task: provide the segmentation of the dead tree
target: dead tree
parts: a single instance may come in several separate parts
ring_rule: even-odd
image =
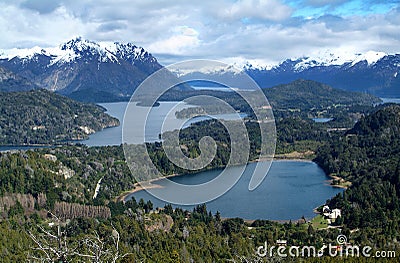
[[[120,254],[120,234],[111,223],[112,229],[111,240],[103,239],[95,232],[91,235],[86,236],[78,242],[73,242],[67,237],[66,232],[61,230],[61,222],[59,218],[50,212],[49,212],[57,222],[57,230],[54,234],[38,225],[40,235],[36,235],[29,231],[28,233],[35,245],[32,249],[40,253],[30,254],[29,257],[33,262],[61,262],[65,263],[70,262],[74,259],[78,259],[83,262],[92,262],[97,263],[110,262],[114,263],[132,253]]]

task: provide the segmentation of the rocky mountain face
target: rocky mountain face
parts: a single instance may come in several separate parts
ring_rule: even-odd
[[[128,100],[137,86],[148,76],[162,67],[152,55],[142,48],[130,43],[125,44],[119,43],[98,43],[78,38],[54,48],[47,48],[17,49],[0,51],[0,66],[14,73],[20,77],[31,80],[35,85],[79,100],[96,102],[109,101]]]
[[[24,91],[27,91],[33,89],[37,89],[38,87],[27,79],[15,74],[12,72],[2,67],[0,67],[0,92]]]

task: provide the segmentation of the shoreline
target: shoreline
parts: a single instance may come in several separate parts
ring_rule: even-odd
[[[148,189],[162,188],[163,187],[157,184],[152,184],[161,180],[176,177],[187,175],[187,173],[183,174],[177,174],[169,175],[157,178],[154,178],[146,181],[136,182],[133,189],[125,191],[118,196],[114,198],[115,201],[120,202],[125,202],[125,199],[129,196],[135,193],[143,190]],[[305,159],[300,159],[296,158],[292,159],[286,158],[274,158],[273,157],[272,162],[287,162],[292,161],[299,162],[316,163],[311,160]],[[261,162],[266,161],[270,161],[270,158],[259,158],[248,162],[247,164]],[[210,171],[216,169],[220,169],[224,167],[217,167],[207,170],[203,170],[206,171]],[[204,171],[199,171],[202,172]]]
[[[328,181],[330,186],[337,188],[345,189],[345,190],[353,184],[349,181],[347,181],[340,177],[330,174],[327,176],[331,178],[330,180],[326,180]],[[340,184],[333,184],[333,181],[336,180],[340,182]]]
[[[155,178],[145,181],[137,182],[134,184],[134,188],[130,190],[128,190],[124,192],[115,198],[113,199],[117,201],[117,202],[121,202],[119,201],[125,202],[125,200],[128,196],[132,194],[146,189],[150,189],[163,188],[162,186],[157,184],[153,184],[153,183],[161,180],[170,178],[175,177],[187,175],[188,174],[171,174],[173,175],[162,176],[164,177]]]
[[[138,182],[134,184],[134,189],[125,192],[115,198],[116,201],[120,201],[124,202],[129,196],[135,193],[147,189],[151,189],[162,188],[164,187],[156,183],[161,180],[175,177],[187,175],[188,174],[174,174],[158,178],[154,178],[147,181]],[[250,224],[257,220],[265,220],[281,224],[292,222],[293,223],[301,222],[304,220],[301,218],[295,220],[287,219],[276,220],[268,219],[243,219],[246,223]],[[316,163],[311,160],[307,159],[295,158],[292,159],[288,158],[273,158],[271,162],[288,162],[292,161],[299,162]],[[311,211],[315,214],[314,217],[306,218],[306,222],[312,220],[315,216],[321,214],[317,210],[318,206]],[[271,160],[268,158],[259,158],[248,162],[248,164],[251,163],[266,161]],[[347,189],[347,187],[342,185],[336,185],[328,184],[329,186],[337,188]],[[340,177],[330,175],[326,175],[333,179],[324,181],[327,182],[331,182],[335,179],[340,179]],[[209,171],[215,169],[219,169],[223,167],[216,167],[209,170],[204,170]],[[222,220],[232,219],[229,217],[222,217]]]

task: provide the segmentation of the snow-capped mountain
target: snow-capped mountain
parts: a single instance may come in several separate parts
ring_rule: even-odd
[[[300,59],[298,63],[295,66],[295,70],[299,71],[299,72],[307,69],[312,67],[325,66],[338,66],[346,64],[350,64],[350,66],[353,66],[360,62],[366,61],[369,66],[373,65],[382,58],[386,56],[387,54],[383,52],[368,51],[368,52],[361,54],[345,54],[339,55],[332,53],[326,52],[317,56],[313,57],[307,57]]]
[[[400,78],[398,74],[400,71],[400,54],[391,55],[378,52],[366,52],[368,53],[355,55],[352,57],[339,57],[332,55],[332,60],[325,58],[324,60],[316,58],[303,58],[295,60],[287,60],[269,70],[257,69],[246,71],[261,87],[270,87],[278,84],[290,82],[297,79],[308,79],[325,83],[336,88],[353,91],[367,92],[382,97],[400,97]]]
[[[213,70],[210,69],[206,72],[184,72],[187,74],[180,74],[182,79],[187,79],[195,77],[199,79],[207,79],[211,74],[213,79],[234,82],[242,78],[242,74],[248,73],[261,87],[270,87],[281,84],[290,82],[297,79],[307,79],[325,83],[331,86],[347,90],[366,92],[383,97],[400,97],[400,54],[391,55],[380,52],[370,51],[362,54],[348,54],[350,53],[336,54],[327,52],[308,57],[289,59],[275,65],[267,64],[247,62],[240,61],[224,68],[220,68]]]
[[[56,47],[46,48],[36,47],[29,49],[20,49],[0,50],[0,67],[18,76],[10,78],[11,82],[17,80],[25,85],[8,85],[7,90],[25,90],[31,88],[45,88],[79,100],[88,101],[110,101],[125,100],[129,98],[137,86],[148,76],[162,67],[152,55],[142,48],[130,43],[118,43],[102,42],[98,43],[80,38],[76,38]],[[182,80],[207,79],[211,76],[213,81],[226,83],[235,88],[240,87],[244,74],[248,74],[262,87],[271,87],[279,84],[288,83],[297,79],[307,79],[325,83],[331,86],[347,90],[367,92],[383,97],[400,97],[400,54],[393,55],[372,51],[361,54],[335,53],[329,51],[306,57],[289,59],[277,64],[267,64],[261,59],[248,61],[242,58],[230,61],[229,65],[216,68],[210,68],[206,66],[200,70],[194,71],[187,69],[176,69],[173,77],[177,76]],[[201,82],[192,84],[205,85]]]
[[[90,101],[120,100],[129,98],[136,87],[149,75],[162,67],[152,55],[142,48],[130,43],[98,43],[80,38],[76,38],[56,47],[46,48],[35,47],[31,49],[0,50],[0,66],[5,68],[24,78],[29,79],[38,86],[81,100]]]

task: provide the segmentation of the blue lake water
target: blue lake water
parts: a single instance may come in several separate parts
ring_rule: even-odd
[[[193,89],[198,90],[215,91],[234,92],[233,91],[231,88],[223,87],[218,87],[202,86],[192,86]]]
[[[298,161],[274,161],[268,175],[260,186],[254,191],[248,191],[248,186],[251,175],[251,171],[255,167],[254,163],[249,164],[243,176],[233,188],[225,194],[212,202],[207,203],[208,208],[213,212],[220,211],[223,217],[241,217],[247,219],[262,219],[281,220],[298,219],[303,216],[310,218],[314,216],[313,209],[343,190],[331,187],[326,182],[327,178],[325,174],[315,163]],[[152,141],[159,140],[159,134],[161,130],[170,130],[174,128],[186,127],[192,123],[206,119],[209,117],[198,117],[187,120],[178,120],[171,110],[178,110],[192,105],[181,104],[177,106],[178,102],[162,102],[159,107],[153,108],[146,126],[146,141]],[[90,136],[88,140],[79,142],[91,146],[120,145],[122,141],[122,126],[105,129]],[[218,175],[221,170],[208,171],[171,178],[171,180],[183,184],[195,184],[208,181]],[[102,103],[101,105],[107,109],[107,113],[118,118],[122,122],[128,102]],[[127,123],[129,132],[139,128],[134,117],[146,108],[145,107],[133,107],[129,115],[132,119]],[[166,203],[155,198],[144,191],[133,194],[137,200],[141,198],[152,201],[156,206],[163,207]],[[25,150],[35,148],[30,146],[26,147],[11,146],[9,147],[0,147],[0,151],[5,150],[21,149]],[[234,117],[229,114],[221,117],[227,119]],[[164,181],[157,182],[162,185]],[[162,191],[169,189],[156,189]],[[165,125],[161,124],[166,119]],[[183,207],[189,209],[193,207]]]
[[[251,177],[251,173],[256,164],[252,163],[248,164],[244,174],[233,188],[223,195],[207,204],[208,209],[214,213],[219,210],[223,217],[239,217],[247,219],[294,220],[302,217],[311,218],[314,216],[313,209],[322,204],[328,199],[343,191],[343,189],[335,188],[331,187],[327,182],[328,178],[320,167],[313,162],[295,161],[274,161],[268,174],[261,185],[253,191],[248,191],[248,185]],[[221,172],[221,168],[216,170],[207,171],[194,174],[190,174],[157,181],[158,184],[162,186],[169,180],[182,184],[190,185],[203,183],[212,180]],[[151,200],[155,207],[164,207],[166,203],[154,197],[145,191],[140,191],[131,195],[138,201],[142,198],[145,200]],[[168,188],[159,188],[152,191],[168,191]],[[178,206],[187,209],[192,210],[194,206]]]
[[[400,98],[382,98],[381,97],[382,103],[395,103],[400,104]]]
[[[125,125],[125,131],[137,134],[144,133],[146,142],[160,141],[159,135],[163,132],[187,127],[194,123],[213,118],[223,119],[228,120],[236,118],[236,114],[222,114],[207,116],[199,116],[188,119],[177,119],[174,112],[190,107],[196,107],[193,105],[187,104],[183,102],[160,102],[160,106],[151,108],[151,110],[146,123],[146,127],[144,131],[141,125],[138,124],[141,115],[146,113],[146,111],[150,108],[146,107],[132,105],[129,107],[128,118],[127,117],[124,123],[124,116],[127,108],[128,102],[117,102],[113,103],[100,103],[101,106],[107,109],[108,114],[119,119],[121,124],[120,126],[105,129],[97,132],[89,136],[89,139],[80,141],[73,141],[76,143],[84,144],[88,146],[107,146],[120,145],[122,142],[122,135],[123,125]],[[17,150],[27,150],[37,148],[36,146],[0,146],[0,151]],[[143,137],[138,136],[130,139],[133,139],[128,143],[134,143],[139,144],[143,143]],[[243,113],[237,114],[242,118],[247,115]]]
[[[98,104],[107,109],[108,114],[119,119],[121,123],[119,127],[108,128],[90,135],[88,140],[78,142],[91,146],[121,145],[122,141],[122,135],[123,125],[125,125],[124,132],[129,132],[135,134],[145,134],[145,141],[148,142],[160,141],[159,135],[163,132],[190,126],[190,124],[198,122],[212,118],[231,119],[235,118],[235,114],[219,114],[211,117],[205,116],[200,116],[188,119],[177,119],[174,112],[190,107],[195,107],[195,106],[181,102],[160,102],[160,106],[152,108],[147,118],[145,130],[143,132],[143,128],[138,122],[142,119],[138,116],[144,116],[150,107],[146,107],[131,105],[128,108],[127,116],[124,121],[125,112],[127,108],[128,102],[117,102],[115,103],[106,103]],[[139,144],[143,143],[143,137],[137,136],[130,139],[129,143]],[[240,112],[239,116],[243,118],[247,115]]]
[[[312,120],[317,123],[325,123],[330,121],[334,119],[332,118],[313,118]]]

